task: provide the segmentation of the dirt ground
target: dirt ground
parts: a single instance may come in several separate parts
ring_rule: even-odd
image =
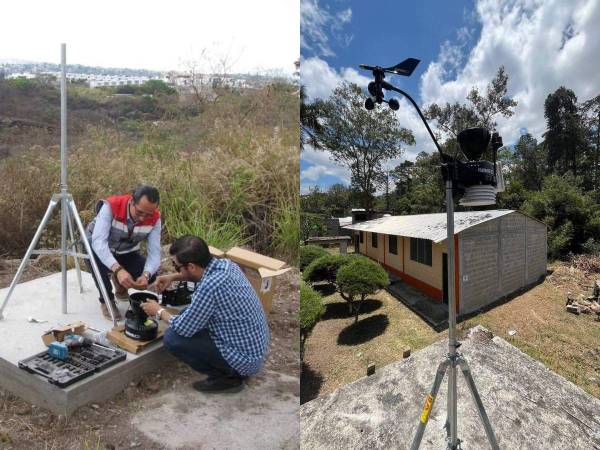
[[[521,350],[594,396],[600,399],[600,324],[590,315],[575,316],[565,311],[565,302],[568,291],[574,297],[591,295],[593,281],[600,278],[598,274],[587,274],[563,262],[551,266],[547,277],[544,282],[502,304],[460,323],[458,327],[462,332],[480,323],[497,335],[501,336]],[[326,311],[307,339],[301,379],[301,403],[331,392],[337,388],[365,376],[368,364],[373,363],[378,368],[403,358],[403,351],[408,347],[414,352],[448,335],[446,330],[438,334],[416,315],[385,291],[381,291],[368,299],[356,326],[343,299],[326,286],[321,286]]]
[[[35,407],[7,392],[0,390],[0,449],[16,449],[97,450],[138,448],[151,450],[164,448],[145,437],[131,425],[131,419],[136,412],[142,410],[152,397],[169,392],[176,392],[202,377],[181,362],[171,366],[160,367],[153,373],[138,382],[132,382],[123,393],[110,401],[81,407],[67,420],[62,416],[56,416],[43,409]],[[281,276],[276,287],[272,311],[268,318],[271,331],[271,348],[264,368],[297,377],[300,372],[298,357],[299,349],[298,309],[299,303],[299,276],[295,269]],[[0,288],[8,286],[16,269],[17,261],[0,261]],[[23,281],[48,274],[48,269],[36,264],[21,277]],[[165,416],[165,421],[175,420]]]

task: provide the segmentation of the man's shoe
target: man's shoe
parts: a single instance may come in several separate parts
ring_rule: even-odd
[[[112,320],[112,318],[109,311],[107,306],[105,303],[101,303],[101,310],[104,317],[109,320]],[[122,320],[122,316],[117,306],[113,300],[112,307],[113,311],[115,315],[115,318],[117,321]]]
[[[205,393],[214,393],[223,392],[232,393],[239,392],[244,389],[243,379],[238,377],[211,377],[200,381],[194,382],[192,386],[194,390]]]
[[[112,276],[112,281],[115,288],[115,296],[118,300],[127,301],[129,300],[128,290],[119,283],[117,278],[113,273]]]

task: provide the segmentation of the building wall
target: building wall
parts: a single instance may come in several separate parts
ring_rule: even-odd
[[[389,252],[389,235],[384,235],[385,241],[385,264],[399,272],[404,272],[403,261],[403,254],[404,240],[402,236],[397,236],[397,255],[393,254]]]
[[[432,266],[430,266],[411,260],[410,255],[410,238],[406,237],[404,238],[405,248],[405,268],[404,272],[411,277],[426,283],[436,289],[441,291],[443,288],[443,280],[442,274],[443,268],[442,257],[443,253],[447,253],[447,246],[445,242],[438,244],[432,242]]]
[[[545,276],[547,269],[547,227],[533,219],[526,217],[527,221],[526,260],[527,258],[527,284],[535,282],[542,276]]]
[[[365,232],[366,255],[375,260],[380,262],[384,262],[384,235],[377,233],[377,248],[372,246],[372,233],[368,232]]]
[[[491,221],[477,225],[460,233],[459,257],[460,275],[459,281],[461,294],[459,312],[463,314],[474,311],[536,281],[546,273],[546,226],[541,223],[516,212]]]

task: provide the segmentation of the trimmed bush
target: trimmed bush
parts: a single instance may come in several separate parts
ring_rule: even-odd
[[[309,264],[319,257],[327,255],[328,253],[324,248],[316,245],[304,245],[300,247],[300,270],[304,270]]]
[[[372,294],[389,285],[389,277],[386,271],[377,263],[365,257],[355,257],[350,259],[350,262],[344,265],[338,270],[336,279],[337,285],[342,297],[349,303],[350,309],[355,315],[355,324],[358,320],[358,316],[360,308],[367,295]]]
[[[337,273],[339,268],[351,261],[348,256],[336,254],[327,254],[316,259],[307,266],[303,273],[303,277],[304,281],[312,283],[322,281],[326,281],[331,284],[335,284]]]
[[[323,313],[324,312],[324,308],[321,297],[318,293],[305,283],[301,281],[300,294],[300,302],[299,319],[301,339],[300,355],[300,359],[303,360],[304,352],[304,343],[309,334]]]

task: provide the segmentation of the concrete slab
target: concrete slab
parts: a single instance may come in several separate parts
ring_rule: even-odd
[[[98,303],[98,294],[91,276],[88,272],[82,272],[84,292],[80,293],[75,270],[70,270],[67,277],[68,303],[68,314],[61,314],[61,274],[57,273],[17,285],[4,312],[4,318],[0,322],[0,386],[25,400],[58,414],[69,415],[79,407],[85,404],[102,401],[112,397],[121,391],[134,379],[166,362],[174,359],[163,349],[161,341],[151,344],[148,349],[139,355],[127,354],[126,360],[112,367],[63,389],[50,384],[41,376],[31,374],[17,367],[18,361],[45,350],[41,337],[44,332],[53,326],[66,324],[79,320],[98,330],[106,331],[112,328],[112,322],[103,318]],[[127,307],[127,302],[117,302],[123,315]],[[46,321],[46,323],[28,323],[28,317]],[[0,290],[0,301],[4,301],[8,288]]]
[[[271,371],[263,371],[256,377],[249,379],[248,385],[242,392],[233,394],[204,394],[196,392],[190,387],[186,387],[184,391],[172,392],[150,399],[132,419],[132,425],[162,448],[173,449],[185,448],[204,449],[246,449],[285,450],[299,448],[299,421],[298,417],[299,405],[299,378]]]
[[[600,401],[523,353],[499,337],[493,337],[481,327],[476,327],[460,348],[467,358],[477,386],[497,437],[500,448],[515,449],[600,449]],[[383,448],[408,449],[411,444],[426,395],[431,387],[437,367],[447,353],[447,340],[434,344],[414,354],[408,359],[388,365],[372,376],[342,387],[330,394],[303,404],[300,411],[301,445],[307,449],[364,449]],[[465,449],[488,449],[489,445],[463,378],[459,374],[458,385],[458,435]],[[436,401],[420,449],[446,449],[445,434],[447,378],[445,378]]]

